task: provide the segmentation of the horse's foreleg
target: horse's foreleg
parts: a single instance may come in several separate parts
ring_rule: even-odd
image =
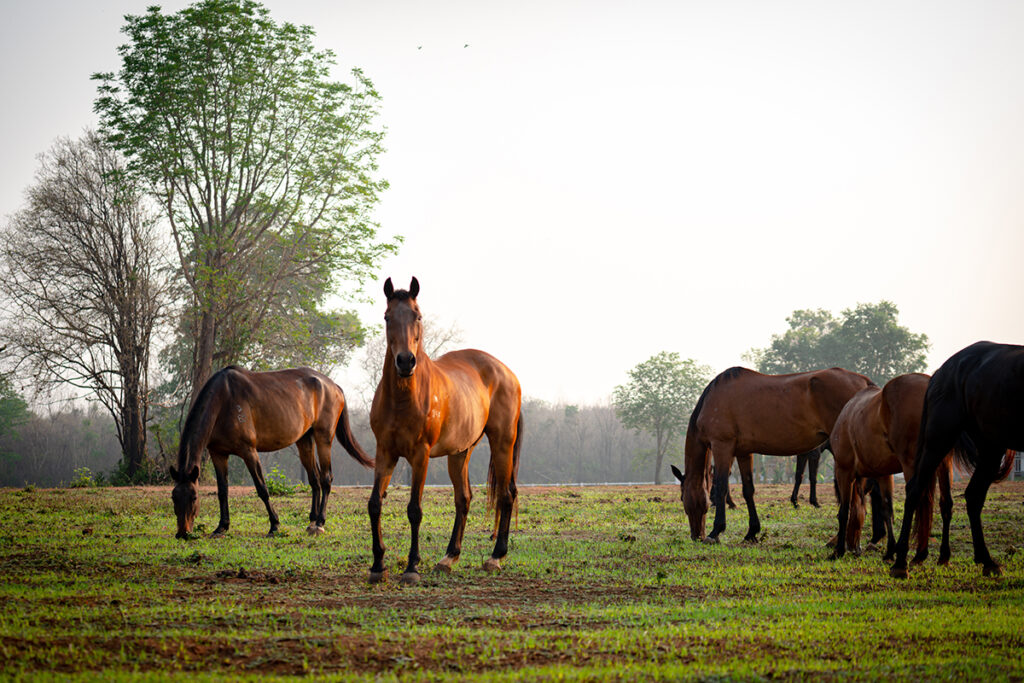
[[[455,518],[452,533],[445,557],[434,568],[439,571],[450,572],[453,564],[457,561],[460,555],[465,526],[469,510],[472,494],[468,478],[469,450],[460,453],[448,456],[448,472],[454,488]]]
[[[270,525],[270,529],[267,535],[273,535],[277,534],[279,527],[279,519],[270,502],[269,491],[265,481],[262,466],[255,448],[249,448],[248,451],[240,455],[244,460],[253,480],[256,492],[259,497],[264,504],[268,514]]]
[[[949,542],[949,530],[952,516],[953,504],[951,489],[952,471],[951,459],[947,457],[940,468],[938,476],[938,481],[940,492],[940,511],[942,522],[942,532],[938,565],[945,565],[949,563],[951,554]]]
[[[752,454],[737,456],[742,484],[742,493],[748,509],[748,531],[743,541],[756,544],[761,528],[760,522],[756,510],[754,499],[754,486],[752,472]]]
[[[212,535],[218,536],[228,531],[230,524],[228,502],[228,453],[210,452],[211,460],[214,466],[216,476],[218,500],[220,511],[220,517],[218,525]]]
[[[411,540],[407,566],[401,578],[402,584],[413,584],[419,581],[418,565],[420,561],[419,548],[419,530],[422,518],[422,497],[428,465],[429,456],[424,452],[415,455],[409,459],[412,472],[410,499],[407,509],[407,514],[411,530]]]
[[[728,486],[728,479],[733,460],[733,447],[731,443],[712,443],[711,448],[715,466],[713,483],[711,489],[711,502],[715,509],[715,513],[712,530],[707,536],[705,541],[711,543],[717,543],[719,534],[726,529],[725,492]]]
[[[309,516],[309,524],[306,531],[311,535],[317,533],[317,520],[320,507],[321,492],[317,466],[313,456],[313,446],[311,437],[307,434],[300,438],[295,444],[297,449],[300,461],[306,473],[311,490],[311,500]]]
[[[386,570],[384,564],[385,546],[383,542],[380,520],[382,509],[382,502],[386,494],[389,482],[395,465],[395,461],[378,450],[376,456],[375,474],[373,487],[367,506],[371,528],[373,563],[370,570],[369,579],[370,583],[376,583],[386,578]]]
[[[894,549],[895,560],[890,570],[890,574],[895,578],[908,578],[907,559],[909,540],[915,513],[925,492],[925,487],[929,485],[933,478],[938,463],[932,461],[934,449],[926,446],[922,456],[918,461],[918,470],[912,478],[907,482],[904,509],[904,515],[901,527],[901,532]]]
[[[997,475],[1002,451],[998,449],[984,449],[979,445],[978,464],[965,490],[966,507],[971,529],[975,563],[983,565],[983,576],[1001,575],[1001,566],[992,559],[984,539],[980,514],[987,496],[987,491]]]

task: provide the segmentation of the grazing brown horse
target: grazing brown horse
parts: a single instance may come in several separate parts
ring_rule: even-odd
[[[838,368],[784,375],[766,375],[744,368],[735,367],[721,373],[705,388],[690,418],[685,440],[685,473],[696,475],[683,477],[681,496],[689,521],[692,538],[715,542],[726,526],[724,496],[728,475],[733,459],[739,463],[744,497],[748,508],[749,526],[745,541],[755,543],[761,528],[753,497],[752,453],[757,452],[771,455],[797,455],[818,447],[828,439],[836,418],[848,399],[861,389],[874,384],[865,376]],[[704,539],[705,519],[709,504],[711,454],[713,454],[716,477],[714,489],[715,518],[712,531]]]
[[[171,478],[176,482],[172,494],[178,525],[177,538],[187,538],[198,510],[197,491],[200,458],[204,448],[208,449],[215,469],[221,520],[212,535],[220,535],[229,529],[228,492],[228,455],[235,454],[244,461],[252,477],[258,495],[266,506],[273,534],[278,530],[279,520],[271,505],[258,453],[279,450],[295,443],[312,490],[312,499],[307,533],[322,533],[332,480],[331,445],[335,436],[349,454],[362,465],[372,467],[374,463],[357,443],[350,429],[346,401],[342,391],[329,377],[308,368],[290,369],[272,372],[254,372],[230,365],[214,374],[202,388],[187,416],[181,437],[176,467],[170,467]]]
[[[842,557],[848,544],[854,549],[864,514],[862,498],[856,489],[860,480],[870,478],[877,480],[881,492],[886,533],[888,541],[884,559],[891,559],[895,550],[895,541],[892,528],[892,475],[902,472],[908,481],[913,475],[918,432],[929,376],[921,373],[910,373],[893,378],[882,388],[874,386],[861,390],[846,404],[836,421],[831,436],[835,466],[836,485],[839,502],[839,531],[833,557]],[[939,467],[940,505],[943,527],[938,564],[947,564],[950,558],[949,527],[952,514],[951,477],[952,461],[947,457]],[[913,562],[920,563],[927,558],[932,518],[934,484],[921,499],[918,510],[917,549]]]
[[[517,497],[516,477],[522,437],[521,388],[515,375],[502,363],[482,350],[456,350],[431,361],[422,345],[423,322],[417,301],[419,282],[413,277],[409,290],[395,290],[389,277],[383,286],[388,303],[385,317],[387,349],[381,378],[371,407],[371,425],[377,440],[375,479],[368,506],[372,536],[373,563],[368,577],[372,584],[386,577],[380,517],[387,488],[399,456],[407,459],[412,471],[411,492],[407,512],[411,528],[411,546],[401,582],[409,584],[419,580],[419,528],[422,516],[421,501],[429,458],[448,456],[448,471],[455,490],[455,522],[445,557],[437,565],[436,570],[449,571],[459,556],[472,494],[467,474],[471,451],[485,434],[489,440],[490,454],[488,497],[494,503],[499,520],[496,542],[490,558],[483,563],[486,571],[499,571],[501,559],[506,555],[511,513]]]
[[[980,516],[990,484],[1006,477],[1012,469],[1015,451],[1024,449],[1024,346],[981,341],[962,349],[945,361],[932,377],[928,385],[921,414],[914,475],[907,483],[907,496],[900,536],[896,546],[896,558],[891,570],[892,577],[906,578],[908,574],[906,559],[912,522],[920,500],[931,487],[938,469],[951,450],[959,465],[973,473],[964,494],[972,535],[975,563],[983,565],[983,575],[1000,575],[1001,567],[991,557],[984,540]]]

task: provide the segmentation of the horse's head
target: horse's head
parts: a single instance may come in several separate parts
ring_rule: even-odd
[[[393,359],[395,369],[400,377],[407,378],[413,375],[417,361],[417,354],[421,349],[421,341],[423,333],[422,317],[416,300],[419,290],[419,283],[413,276],[409,290],[395,290],[389,277],[384,284],[384,292],[387,298],[387,309],[385,314],[387,347]]]
[[[179,473],[172,465],[170,471],[171,477],[176,483],[172,491],[172,496],[178,527],[176,538],[185,539],[192,531],[194,520],[198,511],[198,489],[199,467],[195,466],[187,473]]]
[[[671,465],[671,470],[680,484],[681,492],[681,500],[690,525],[691,537],[694,541],[703,539],[705,535],[706,516],[709,506],[707,491],[707,477],[692,477],[689,486],[687,486],[686,475],[679,470],[675,465]]]

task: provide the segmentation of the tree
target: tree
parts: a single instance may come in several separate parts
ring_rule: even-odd
[[[5,318],[1,335],[21,372],[29,374],[44,393],[63,383],[91,392],[114,418],[127,474],[132,477],[145,458],[151,337],[160,318],[166,289],[165,280],[157,271],[159,253],[154,212],[147,208],[142,191],[126,173],[124,160],[92,132],[77,141],[62,138],[42,158],[34,186],[27,191],[28,205],[7,224],[0,247],[0,292],[7,296]]]
[[[629,373],[630,383],[615,388],[613,401],[618,415],[626,427],[639,431],[646,431],[655,435],[655,483],[660,483],[663,459],[671,443],[684,433],[689,416],[701,393],[711,378],[711,369],[707,366],[699,365],[692,359],[681,360],[679,354],[674,352],[661,352],[633,368]]]
[[[121,71],[93,75],[100,85],[95,107],[108,140],[131,160],[131,169],[146,181],[167,215],[188,297],[178,338],[188,349],[193,398],[217,365],[255,360],[272,364],[321,360],[328,339],[336,358],[361,341],[362,331],[354,315],[322,311],[326,298],[346,282],[361,286],[383,256],[396,250],[397,242],[380,242],[369,212],[388,183],[375,178],[383,133],[373,128],[379,97],[371,81],[355,68],[352,85],[329,80],[334,53],[314,49],[312,27],[274,23],[265,7],[251,0],[204,0],[167,16],[157,6],[138,16],[127,16],[123,31],[130,41],[120,47]]]
[[[894,303],[884,300],[876,304],[858,304],[855,308],[843,310],[839,320],[826,310],[797,310],[787,320],[791,328],[781,335],[773,335],[769,347],[762,349],[753,349],[744,356],[762,372],[773,374],[804,371],[836,366],[864,374],[881,385],[900,374],[925,370],[928,345],[927,335],[914,333],[898,323],[898,308]]]
[[[8,377],[0,375],[0,461],[6,460],[17,459],[18,455],[10,448],[11,441],[16,432],[17,427],[27,422],[31,416],[26,402],[16,391]]]

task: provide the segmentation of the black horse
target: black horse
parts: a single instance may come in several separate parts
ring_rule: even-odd
[[[906,578],[908,574],[906,557],[913,516],[920,498],[932,485],[939,464],[951,450],[964,469],[974,472],[965,491],[966,506],[971,528],[975,563],[982,564],[984,576],[1001,574],[1001,568],[991,557],[984,541],[980,516],[990,484],[1007,477],[1013,465],[1013,450],[1024,450],[1024,346],[980,341],[954,354],[933,374],[926,393],[915,459],[915,474],[907,484],[905,510],[891,575],[897,578]]]

